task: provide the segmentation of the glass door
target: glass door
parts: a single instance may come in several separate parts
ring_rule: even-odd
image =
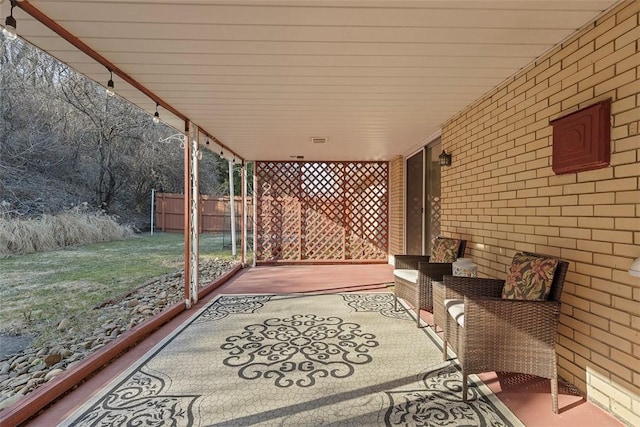
[[[441,151],[441,142],[439,138],[406,160],[406,192],[405,203],[406,221],[405,238],[407,254],[426,254],[430,253],[432,243],[435,238],[440,235],[441,205],[441,178],[439,160],[439,155]]]

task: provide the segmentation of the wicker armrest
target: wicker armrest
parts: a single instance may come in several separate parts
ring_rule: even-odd
[[[431,278],[429,280],[442,281],[444,276],[452,274],[452,263],[439,263],[419,262],[418,264],[419,278],[426,277]]]
[[[497,343],[506,340],[509,346],[524,346],[534,348],[542,343],[553,345],[556,339],[556,327],[560,311],[560,303],[553,301],[535,301],[513,300],[497,298],[464,297],[464,311],[467,340],[474,340],[474,336]]]
[[[395,269],[408,269],[417,270],[419,262],[428,262],[430,256],[420,255],[409,255],[402,254],[394,256],[394,263]]]
[[[493,297],[500,298],[505,280],[496,279],[467,277],[463,277],[444,275],[443,282],[445,286],[444,295],[444,299],[461,299],[465,296],[476,297]]]

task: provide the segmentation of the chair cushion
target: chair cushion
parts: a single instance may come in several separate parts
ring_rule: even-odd
[[[445,309],[454,320],[462,327],[464,327],[464,299],[444,299],[444,305]]]
[[[530,254],[517,253],[513,258],[502,292],[502,298],[506,299],[527,300],[547,300],[549,295],[554,276],[558,263],[557,259],[538,256]]]
[[[429,262],[434,263],[453,263],[457,259],[460,243],[459,239],[437,237],[434,241],[431,252]]]
[[[396,277],[397,277],[405,281],[410,282],[416,284],[418,283],[418,270],[408,269],[394,269],[393,273],[395,278]]]

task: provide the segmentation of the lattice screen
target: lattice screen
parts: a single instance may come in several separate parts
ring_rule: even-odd
[[[441,198],[438,196],[434,196],[430,198],[430,233],[431,239],[428,250],[431,250],[431,245],[437,236],[439,236],[441,231]]]
[[[384,162],[256,162],[256,235],[256,262],[322,261],[355,260],[359,261],[386,260],[388,243],[388,164]]]

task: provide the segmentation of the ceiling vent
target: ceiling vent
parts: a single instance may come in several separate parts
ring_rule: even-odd
[[[311,142],[315,144],[323,144],[327,142],[328,138],[326,137],[311,137]]]

